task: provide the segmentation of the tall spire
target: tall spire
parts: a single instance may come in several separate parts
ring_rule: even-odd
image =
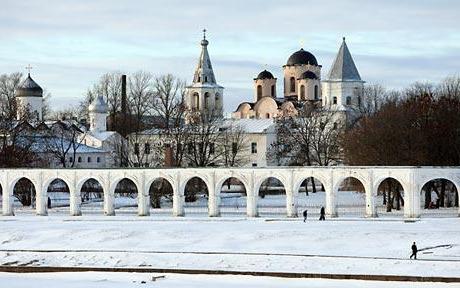
[[[338,81],[362,81],[359,73],[356,67],[352,57],[345,41],[345,37],[343,37],[343,41],[338,53],[329,72],[327,80]]]
[[[206,84],[216,84],[216,82],[209,55],[207,49],[209,42],[206,38],[206,29],[203,29],[203,38],[201,42],[202,49],[197,67],[194,75],[193,84],[203,83]]]

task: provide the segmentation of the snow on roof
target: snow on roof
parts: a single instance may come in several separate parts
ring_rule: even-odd
[[[223,129],[234,128],[238,127],[242,129],[246,133],[264,133],[275,124],[273,119],[224,119],[220,125],[216,125],[216,128]],[[158,135],[163,134],[166,130],[159,128],[151,128],[153,129],[144,130],[139,134],[146,135]]]
[[[53,138],[50,137],[45,140],[45,137],[36,136],[28,139],[28,141],[32,141],[31,150],[32,150],[38,153],[47,153],[50,147],[54,147],[53,140],[56,141],[56,147],[67,147],[70,145],[70,141],[61,139],[57,137]],[[103,149],[88,146],[82,143],[76,148],[76,153],[106,153],[109,152]],[[51,143],[48,146],[47,143]],[[69,150],[73,151],[72,148]]]
[[[263,133],[265,132],[275,124],[273,119],[228,119],[224,121],[224,125],[230,126],[231,125],[239,127],[245,132],[248,133]]]
[[[88,132],[88,136],[89,135],[101,141],[105,141],[106,140],[117,133],[118,132],[112,131],[104,131],[100,132]]]

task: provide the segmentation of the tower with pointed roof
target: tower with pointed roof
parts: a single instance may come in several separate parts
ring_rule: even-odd
[[[31,77],[29,72],[27,77],[15,92],[16,105],[17,109],[17,120],[27,119],[33,121],[43,121],[43,90]]]
[[[209,42],[206,38],[206,30],[203,30],[203,38],[201,42],[201,52],[197,66],[193,78],[192,84],[186,87],[186,97],[185,101],[188,110],[192,112],[204,113],[217,117],[223,117],[223,87],[217,84],[207,48]]]
[[[342,43],[329,72],[326,80],[323,81],[322,86],[323,106],[334,108],[341,110],[346,110],[358,108],[361,104],[361,97],[365,83],[361,78],[344,38],[344,36]]]

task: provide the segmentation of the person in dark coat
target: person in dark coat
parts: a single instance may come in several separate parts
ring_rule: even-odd
[[[304,218],[303,222],[306,222],[307,218],[307,214],[308,212],[306,208],[303,212],[303,216]]]
[[[413,256],[415,260],[417,259],[417,255],[418,249],[415,242],[414,241],[412,247],[411,245],[412,253],[410,257],[411,260]]]
[[[324,221],[325,219],[325,208],[323,207],[322,206],[320,212],[320,216],[319,220],[321,221]]]

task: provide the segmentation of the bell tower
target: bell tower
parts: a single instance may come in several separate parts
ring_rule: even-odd
[[[201,52],[197,67],[196,67],[193,79],[192,84],[186,87],[186,105],[188,110],[192,113],[199,113],[209,115],[220,118],[223,117],[223,87],[217,84],[209,55],[207,49],[209,42],[206,38],[206,28],[203,31],[203,38],[201,42]]]

